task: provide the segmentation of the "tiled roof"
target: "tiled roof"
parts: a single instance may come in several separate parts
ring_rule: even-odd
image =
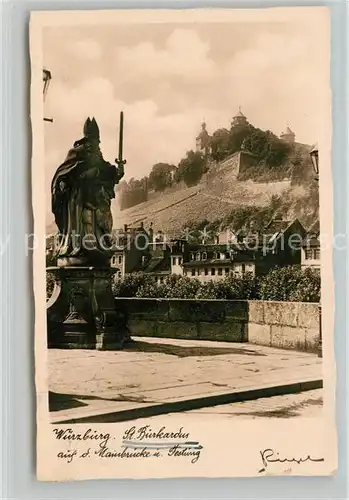
[[[319,220],[316,220],[309,229],[307,233],[309,234],[307,235],[314,235],[318,236],[320,233],[320,224]]]
[[[160,264],[163,260],[163,257],[152,257],[150,261],[148,262],[147,266],[144,270],[145,273],[149,273],[155,271],[155,270]]]
[[[273,219],[265,228],[264,233],[266,234],[270,234],[279,233],[285,231],[290,224],[290,221],[281,220]]]
[[[213,259],[199,260],[201,261],[194,260],[187,262],[183,263],[183,267],[194,268],[200,267],[200,268],[212,266],[231,266],[235,263],[240,262],[254,262],[254,255],[238,254],[232,259]]]
[[[243,243],[223,243],[219,244],[215,243],[207,243],[205,244],[193,243],[188,245],[188,251],[191,252],[203,251],[214,252],[214,251],[221,252],[227,252],[231,250],[235,250],[239,252],[249,250],[248,246]]]

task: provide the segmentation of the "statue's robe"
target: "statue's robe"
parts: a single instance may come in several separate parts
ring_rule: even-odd
[[[103,257],[108,258],[106,249],[110,244],[111,240],[108,236],[112,229],[112,218],[110,206],[111,199],[115,197],[114,187],[120,178],[116,167],[97,155],[93,160],[86,156],[85,141],[81,140],[76,142],[74,146],[68,153],[66,160],[57,170],[52,182],[51,190],[52,194],[52,211],[55,216],[55,220],[61,236],[56,255],[61,256],[76,256],[83,253],[95,254],[95,258]],[[88,240],[83,239],[88,235]]]
[[[81,238],[76,238],[75,241],[70,240],[72,235],[82,235],[82,212],[83,208],[82,199],[82,195],[78,180],[79,172],[84,168],[85,158],[85,150],[83,145],[77,144],[69,151],[65,161],[57,170],[53,178],[51,186],[52,200],[52,209],[59,232],[60,236],[60,242],[56,252],[60,256],[71,254],[77,254],[81,248]]]

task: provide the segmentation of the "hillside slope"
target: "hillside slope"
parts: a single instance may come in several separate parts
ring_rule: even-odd
[[[189,188],[184,187],[176,191],[164,192],[152,199],[121,212],[114,205],[114,227],[120,227],[124,224],[134,225],[143,222],[146,228],[152,222],[155,230],[161,230],[165,232],[178,232],[191,222],[205,220],[211,222],[222,219],[228,215],[235,209],[248,206],[265,207],[271,203],[272,198],[278,197],[280,201],[278,209],[282,212],[285,217],[291,218],[298,217],[306,226],[310,225],[317,215],[317,194],[309,184],[302,186],[291,186],[290,180],[286,180],[277,182],[259,183],[251,181],[239,181],[226,169],[213,178],[204,177],[200,184]]]
[[[121,212],[118,205],[118,194],[112,204],[113,222],[114,228],[121,228],[125,225],[139,225],[142,221],[147,228],[152,222],[155,231],[161,230],[169,234],[177,233],[190,224],[205,221],[211,222],[220,221],[230,216],[235,210],[247,207],[254,207],[258,208],[270,206],[272,201],[277,214],[289,219],[298,218],[308,228],[318,217],[318,186],[312,179],[313,175],[302,168],[300,184],[292,185],[290,179],[276,182],[255,182],[251,180],[238,180],[235,173],[229,168],[224,168],[204,175],[200,183],[192,187],[180,185],[160,193],[154,193],[149,201],[134,206]],[[46,234],[56,233],[57,228],[52,219],[47,221]]]

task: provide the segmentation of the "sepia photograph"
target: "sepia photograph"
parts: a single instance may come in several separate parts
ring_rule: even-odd
[[[331,212],[329,33],[327,9],[314,8],[319,27],[311,27],[313,7],[240,11],[193,11],[133,13],[39,13],[31,17],[32,113],[34,145],[33,168],[33,202],[37,244],[36,316],[36,379],[38,399],[38,440],[41,422],[59,448],[55,456],[74,470],[73,479],[78,479],[79,452],[74,443],[94,443],[94,448],[82,449],[82,459],[94,452],[94,460],[124,458],[182,460],[181,467],[198,466],[209,449],[194,429],[236,429],[247,424],[254,434],[275,429],[275,444],[257,448],[255,472],[246,470],[246,476],[275,470],[274,474],[331,474],[336,462],[325,457],[327,447],[332,458],[336,440],[332,437],[334,381],[332,377],[333,351],[331,250],[333,245]],[[304,430],[294,436],[299,445],[310,427],[320,448],[300,446],[300,456],[278,447],[276,435]],[[122,425],[120,447],[112,442],[110,426]],[[224,476],[242,475],[226,464],[221,469]],[[199,475],[220,475],[218,464],[208,473],[204,466]],[[168,462],[161,477],[172,476]],[[147,478],[157,475],[150,467]],[[51,477],[60,479],[57,469]],[[193,469],[184,475],[198,475]]]

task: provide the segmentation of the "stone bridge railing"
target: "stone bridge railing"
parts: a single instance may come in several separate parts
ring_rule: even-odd
[[[309,352],[317,352],[319,339],[319,305],[315,303],[254,301],[205,300],[116,298],[116,307],[126,314],[127,326],[131,336],[164,337],[170,338],[210,340],[233,342],[247,342],[274,347],[293,349]]]

